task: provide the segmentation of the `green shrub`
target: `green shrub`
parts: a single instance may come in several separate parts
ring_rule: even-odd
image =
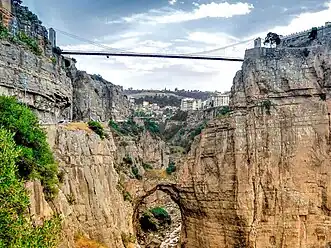
[[[28,35],[23,32],[19,32],[17,36],[18,40],[25,44],[34,54],[38,55],[38,56],[42,54],[42,51],[38,44],[37,40],[28,36]]]
[[[123,194],[124,201],[127,201],[132,202],[132,197],[130,193],[126,191],[124,191]]]
[[[148,119],[144,121],[144,125],[146,130],[153,134],[159,134],[160,132],[160,128],[158,124],[152,120],[150,119]]]
[[[18,172],[15,162],[19,160],[22,150],[16,145],[12,134],[8,131],[1,128],[0,131],[0,248],[13,248],[26,247],[37,248],[42,247],[47,248],[56,247],[58,243],[61,226],[61,221],[59,217],[54,217],[50,220],[45,221],[43,225],[35,227],[29,222],[29,218],[24,215],[28,212],[29,198],[24,186],[23,181],[18,178]]]
[[[271,114],[270,112],[272,104],[272,103],[268,98],[267,100],[263,100],[261,104],[262,109],[265,109],[267,114],[269,115]]]
[[[206,123],[202,123],[204,124],[201,124],[191,132],[190,137],[192,139],[203,132],[201,131],[206,127]]]
[[[175,172],[177,168],[176,167],[175,163],[174,162],[170,162],[167,168],[166,169],[167,174],[170,175]]]
[[[171,218],[167,211],[164,208],[160,207],[156,207],[151,209],[150,210],[150,211],[156,219],[157,219],[161,221],[166,221],[167,223],[171,222]]]
[[[132,166],[132,170],[131,168],[133,175],[134,175],[136,179],[141,180],[142,178],[142,177],[139,172],[138,168],[135,166],[133,168]]]
[[[132,157],[127,154],[123,159],[123,160],[126,164],[131,165],[133,164],[133,160]]]
[[[152,165],[151,165],[147,163],[143,163],[142,165],[145,170],[149,170],[153,169]]]
[[[137,136],[141,134],[144,130],[143,127],[140,126],[136,123],[134,121],[132,117],[130,117],[127,121],[120,124],[119,124],[112,120],[109,121],[109,126],[119,134],[124,135],[130,135]]]
[[[221,108],[217,111],[217,117],[218,117],[224,116],[230,113],[231,111],[229,106],[225,106]]]
[[[14,134],[14,140],[17,146],[20,148],[21,152],[18,158],[17,164],[20,177],[26,180],[31,179],[39,179],[44,187],[44,191],[47,199],[52,199],[57,192],[57,188],[58,180],[57,176],[58,172],[57,164],[55,162],[53,155],[47,142],[46,134],[40,127],[37,116],[27,107],[25,105],[18,103],[16,99],[12,97],[0,96],[0,125]]]
[[[97,135],[99,135],[100,138],[103,139],[105,138],[105,135],[104,130],[102,126],[99,122],[95,121],[89,121],[88,124],[89,128],[94,131]]]
[[[0,22],[0,37],[1,39],[5,39],[9,37],[9,33],[7,28],[1,23],[3,22]]]
[[[146,232],[147,231],[156,231],[162,226],[168,225],[171,224],[171,218],[169,214],[164,208],[160,207],[156,207],[148,210],[143,213],[139,220],[141,228]]]
[[[141,227],[143,231],[147,232],[148,231],[157,231],[159,227],[158,226],[158,222],[151,212],[149,211],[145,211],[141,217],[140,216],[139,222]]]
[[[57,61],[56,57],[51,57],[51,60],[54,65],[58,62]]]

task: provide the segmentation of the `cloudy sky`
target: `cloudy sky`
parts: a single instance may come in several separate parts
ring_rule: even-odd
[[[225,1],[217,0],[57,0],[23,0],[23,4],[27,6],[38,15],[46,27],[53,27],[58,29],[58,44],[62,49],[96,51],[120,49],[130,51],[152,53],[193,53],[211,50],[259,37],[265,37],[267,32],[273,31],[284,35],[322,25],[327,21],[331,21],[331,2],[320,0],[231,0]],[[100,74],[106,79],[116,84],[137,89],[148,89],[177,88],[226,91],[230,89],[235,72],[240,69],[242,63],[236,62],[208,61],[200,61],[172,59],[131,58],[77,57],[77,67],[90,73]],[[236,46],[209,53],[209,55],[221,55],[229,57],[243,57],[245,49],[252,46],[252,40]],[[84,42],[84,38],[102,45],[97,46]],[[72,36],[61,34],[62,30]],[[73,34],[81,39],[72,38]]]

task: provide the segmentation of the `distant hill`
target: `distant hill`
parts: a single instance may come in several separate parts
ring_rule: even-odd
[[[173,91],[167,90],[124,90],[125,95],[133,97],[137,99],[140,98],[157,96],[158,97],[162,97],[166,96],[171,97],[175,97],[180,99],[185,98],[193,98],[198,99],[205,100],[210,97],[214,93],[212,92],[207,92],[195,90],[190,91],[182,90]]]

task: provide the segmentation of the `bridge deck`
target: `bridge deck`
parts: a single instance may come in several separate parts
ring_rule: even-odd
[[[231,58],[215,56],[193,55],[168,54],[159,54],[137,53],[131,53],[109,52],[95,52],[73,51],[62,51],[61,54],[64,55],[78,55],[99,56],[110,56],[129,57],[133,57],[154,58],[160,58],[179,59],[183,59],[204,60],[211,60],[239,62],[243,62],[245,60],[241,58]]]

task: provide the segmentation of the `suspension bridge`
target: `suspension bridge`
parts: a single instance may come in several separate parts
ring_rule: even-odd
[[[225,51],[224,49],[233,48],[239,45],[243,45],[253,41],[254,39],[245,40],[234,44],[229,45],[219,48],[198,52],[192,53],[178,54],[156,53],[149,53],[133,52],[121,49],[112,48],[108,46],[98,43],[94,41],[88,40],[66,32],[56,29],[56,31],[62,34],[70,37],[93,45],[102,48],[102,51],[81,51],[61,50],[61,55],[73,55],[94,56],[115,57],[129,57],[152,58],[177,59],[203,60],[219,61],[242,62],[245,60],[240,57],[231,57],[220,55],[211,55],[214,53]]]

